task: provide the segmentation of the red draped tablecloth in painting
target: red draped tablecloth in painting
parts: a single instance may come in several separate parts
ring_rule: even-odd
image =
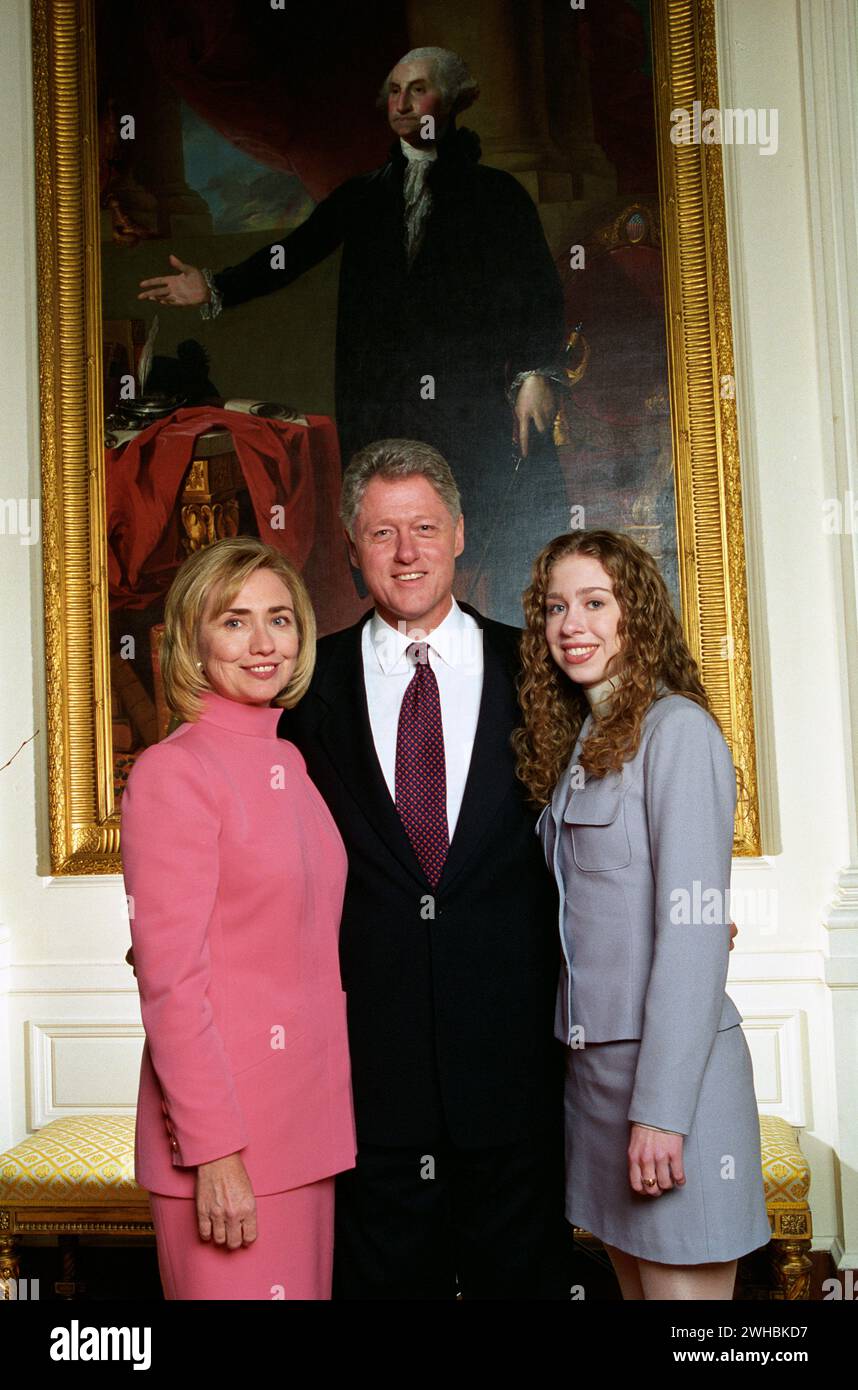
[[[181,409],[148,427],[132,440],[106,452],[106,484],[109,596],[111,609],[144,609],[162,598],[186,552],[183,546],[178,503],[199,437],[221,427],[229,431],[254,510],[259,535],[297,566],[309,588],[321,634],[352,623],[366,605],[355,593],[338,515],[341,468],[336,430],[330,418],[310,415],[306,426],[210,407]]]

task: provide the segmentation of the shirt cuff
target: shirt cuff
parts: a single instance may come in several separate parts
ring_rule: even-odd
[[[201,317],[205,320],[214,319],[220,315],[223,309],[223,301],[222,294],[217,288],[214,282],[213,272],[207,268],[202,268],[201,272],[210,292],[210,301],[200,306]]]
[[[514,407],[520,387],[529,376],[537,376],[550,381],[561,392],[568,392],[568,380],[563,367],[548,367],[536,368],[519,372],[512,381],[507,391],[507,399],[511,407]]]

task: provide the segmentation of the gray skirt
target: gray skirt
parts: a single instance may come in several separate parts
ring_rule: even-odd
[[[565,1095],[566,1131],[566,1219],[604,1241],[636,1257],[675,1266],[730,1261],[768,1243],[770,1235],[761,1167],[760,1135],[750,1054],[740,1025],[717,1033],[703,1077],[692,1128],[682,1147],[686,1183],[654,1197],[636,1194],[628,1182],[627,1152],[630,1132],[628,1116],[640,1044],[636,1041],[605,1042],[568,1050]]]

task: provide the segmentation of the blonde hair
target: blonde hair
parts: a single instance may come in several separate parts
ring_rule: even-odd
[[[290,681],[271,703],[291,709],[307,691],[314,671],[316,652],[316,619],[306,586],[296,568],[282,554],[256,537],[240,536],[224,539],[189,556],[176,573],[166,598],[160,663],[165,697],[171,712],[184,722],[195,722],[202,709],[201,693],[212,689],[200,668],[199,629],[209,601],[213,598],[219,612],[229,607],[251,574],[261,569],[271,569],[286,585],[292,598],[299,641],[299,652]]]

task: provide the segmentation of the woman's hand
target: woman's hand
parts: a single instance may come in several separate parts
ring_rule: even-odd
[[[683,1135],[649,1128],[642,1125],[632,1124],[628,1150],[629,1182],[634,1191],[643,1195],[657,1197],[675,1185],[684,1185],[685,1179],[683,1164]]]
[[[234,1249],[252,1244],[257,1237],[256,1204],[250,1181],[240,1155],[236,1153],[198,1166],[196,1182],[196,1203],[199,1234],[201,1239]]]
[[[177,274],[146,279],[140,282],[140,289],[144,292],[137,295],[138,299],[153,300],[162,304],[182,306],[202,305],[210,300],[211,296],[206,280],[198,268],[181,262],[176,256],[171,254],[169,259]]]

